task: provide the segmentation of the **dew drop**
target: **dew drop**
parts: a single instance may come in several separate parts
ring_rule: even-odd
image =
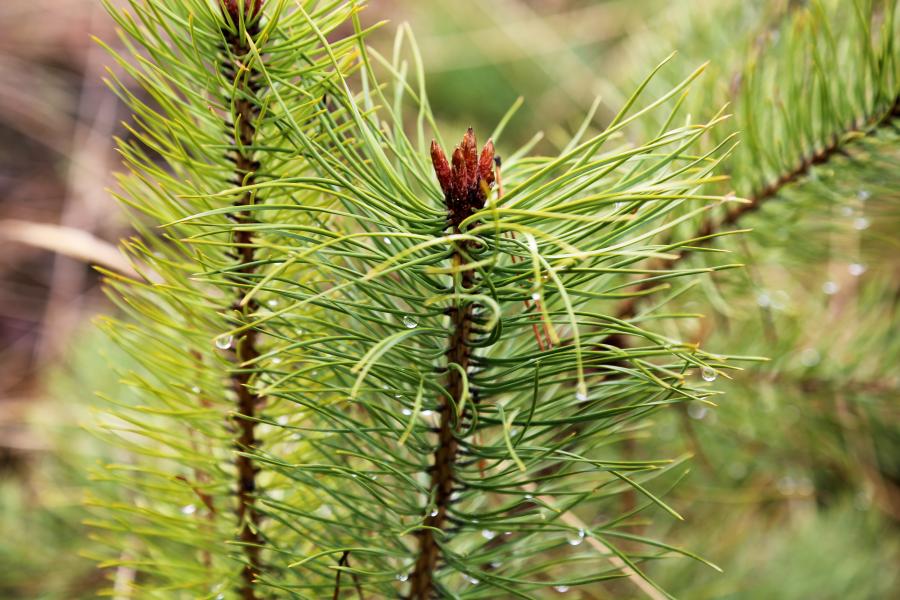
[[[488,540],[489,540],[493,539],[496,535],[496,533],[490,530],[486,529],[483,529],[481,533],[482,537],[483,537]]]
[[[577,388],[576,393],[576,400],[583,402],[588,399],[588,393],[586,387],[583,383],[580,383]]]
[[[278,357],[276,357],[271,360],[272,364],[280,364],[282,361],[282,359]]]
[[[717,378],[717,374],[715,370],[709,367],[705,366],[701,370],[701,375],[702,379],[708,382],[712,382]]]
[[[818,364],[821,360],[820,353],[814,348],[806,348],[801,352],[800,357],[800,361],[803,366],[808,367],[812,367]]]
[[[827,295],[833,295],[837,293],[839,289],[839,285],[833,281],[826,281],[822,287],[822,291]]]
[[[524,497],[525,500],[531,500],[533,499],[533,495],[531,494],[525,494]]]
[[[855,230],[861,231],[866,229],[869,227],[870,223],[869,219],[865,217],[859,217],[853,220],[853,226]]]
[[[201,392],[201,388],[198,386],[192,386],[191,389],[192,393],[198,394]]]
[[[193,504],[189,504],[187,505],[182,507],[181,510],[182,514],[189,515],[193,515],[196,511],[196,506]]]
[[[541,296],[539,292],[535,292],[531,294],[531,299],[534,301],[539,301],[541,298]]]
[[[583,541],[585,536],[585,531],[582,529],[580,529],[575,532],[571,533],[567,538],[568,544],[574,546],[580,545]]]
[[[857,277],[861,276],[866,270],[865,265],[858,263],[852,263],[848,266],[848,270],[851,276]]]
[[[705,418],[708,412],[707,407],[701,404],[697,403],[693,403],[688,406],[688,415],[693,419],[697,420],[701,420]]]
[[[431,517],[435,517],[437,516],[439,511],[436,509],[435,509],[431,511],[430,515]]]
[[[434,413],[434,411],[425,409],[427,410],[420,411],[422,412],[420,414],[424,417],[431,417]]]
[[[277,423],[280,425],[287,425],[288,421],[288,417],[286,415],[282,415],[277,418]]]
[[[402,316],[402,322],[405,327],[411,329],[417,327],[418,323],[416,319],[408,315]]]
[[[558,585],[554,587],[554,590],[560,593],[564,593],[569,591],[569,586],[563,585]]]
[[[383,239],[386,245],[392,245],[392,241],[390,237],[384,237]]]
[[[278,306],[278,300],[275,299],[271,299],[267,301],[268,306],[274,308]]]
[[[502,563],[498,561],[493,561],[489,563],[490,567],[495,570],[499,569],[502,565]]]
[[[787,304],[790,300],[790,296],[783,290],[778,290],[774,292],[771,303],[771,307],[775,310],[783,310]]]
[[[215,346],[220,349],[225,350],[231,348],[233,341],[233,335],[224,335],[216,338],[215,341]]]
[[[411,409],[405,408],[401,411],[404,416],[410,416],[412,413]]]
[[[402,573],[396,575],[396,580],[402,582],[403,582],[407,581],[409,577],[408,574]]]
[[[470,584],[475,585],[479,584],[480,580],[465,573],[464,577]]]

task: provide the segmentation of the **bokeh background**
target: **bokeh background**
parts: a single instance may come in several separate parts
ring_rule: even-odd
[[[721,274],[679,301],[688,309],[706,314],[692,334],[707,346],[772,358],[725,381],[719,408],[696,407],[660,414],[644,431],[635,451],[657,456],[693,456],[693,471],[666,497],[686,518],[685,523],[656,518],[640,532],[685,546],[724,567],[724,575],[676,557],[648,567],[657,580],[679,598],[780,599],[900,598],[897,568],[900,563],[900,421],[898,417],[900,266],[900,143],[861,143],[860,147],[744,223],[755,231],[723,244],[751,267],[738,274]],[[90,464],[117,459],[81,426],[90,419],[95,393],[121,398],[128,394],[108,365],[126,360],[91,326],[94,316],[112,311],[91,264],[125,269],[115,243],[130,232],[108,191],[119,164],[112,138],[128,136],[126,111],[103,82],[109,60],[91,36],[115,43],[115,34],[99,0],[5,0],[0,3],[0,573],[0,599],[72,599],[96,597],[105,574],[94,566],[83,498]],[[598,95],[602,100],[594,122],[603,123],[659,57],[681,49],[680,69],[711,58],[725,74],[746,45],[724,43],[730,36],[751,44],[799,1],[735,2],[728,0],[456,0],[449,2],[372,0],[366,21],[411,22],[423,54],[434,112],[450,130],[468,125],[488,131],[520,97],[526,100],[507,130],[507,145],[524,144],[541,131],[536,150],[562,145]],[[632,589],[616,585],[568,595],[577,598],[630,598]],[[389,52],[394,25],[388,24],[373,36],[372,44]],[[711,56],[693,56],[700,37],[708,48],[731,48]]]

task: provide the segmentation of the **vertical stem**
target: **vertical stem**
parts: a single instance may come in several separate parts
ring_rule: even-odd
[[[419,530],[419,552],[411,578],[411,600],[421,600],[436,597],[435,574],[440,557],[440,549],[436,534],[445,530],[455,482],[455,468],[460,446],[455,431],[465,415],[455,414],[458,407],[463,405],[471,356],[470,338],[473,327],[475,305],[470,301],[457,297],[455,304],[446,312],[450,318],[450,329],[445,357],[447,364],[447,395],[440,399],[440,421],[437,444],[431,469],[431,488],[434,498],[434,510],[425,520],[423,529]],[[478,157],[474,132],[470,127],[453,153],[452,168],[439,144],[433,141],[431,149],[432,161],[438,181],[444,194],[448,222],[456,235],[461,233],[460,224],[483,207],[491,186],[495,182],[493,142],[489,140]],[[475,271],[467,267],[466,242],[458,242],[452,257],[456,290],[470,293],[475,287]]]
[[[455,431],[458,420],[454,412],[463,400],[462,395],[465,388],[463,376],[469,369],[471,349],[468,342],[472,326],[474,305],[468,301],[465,305],[461,302],[449,310],[451,327],[446,354],[447,364],[457,364],[462,370],[450,368],[447,372],[447,391],[452,401],[443,397],[440,409],[440,421],[437,446],[435,451],[431,477],[431,487],[434,492],[435,512],[425,519],[425,527],[419,533],[419,554],[411,578],[411,588],[410,599],[415,600],[425,600],[436,596],[434,589],[434,574],[441,556],[435,532],[445,528],[455,480],[454,472],[459,446]],[[462,270],[460,277],[460,285],[465,291],[474,286],[474,271]],[[452,260],[455,267],[465,265],[465,259],[461,252],[457,251]]]
[[[226,37],[234,63],[225,64],[225,72],[238,79],[232,113],[237,135],[231,157],[235,165],[235,185],[254,185],[259,164],[254,160],[252,148],[255,139],[258,108],[252,101],[260,89],[253,72],[245,73],[246,67],[236,58],[247,55],[249,49],[240,34],[227,32]],[[256,506],[257,476],[259,469],[247,455],[239,454],[235,460],[237,476],[236,494],[237,498],[236,514],[238,525],[238,538],[244,553],[245,562],[238,591],[242,600],[257,600],[254,579],[261,568],[260,553],[264,542],[260,532],[261,515]],[[236,367],[230,375],[231,386],[237,398],[237,410],[233,420],[238,433],[233,446],[240,453],[249,453],[258,446],[254,418],[263,398],[255,394],[250,386],[252,374],[239,366],[258,357],[257,331],[251,328],[240,333],[235,340],[233,359]],[[238,229],[233,236],[240,266],[237,270],[239,278],[246,279],[255,272],[255,250],[252,232]],[[233,307],[245,321],[259,308],[255,300],[242,304],[243,290],[235,286]],[[233,215],[233,219],[239,226],[254,223],[252,211],[244,210]],[[253,194],[247,191],[235,202],[235,206],[246,207],[255,203]],[[252,36],[259,32],[255,21],[246,25],[246,33]]]

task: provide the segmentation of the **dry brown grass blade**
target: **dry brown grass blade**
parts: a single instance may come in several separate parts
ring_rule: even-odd
[[[11,219],[0,220],[0,239],[15,242],[50,251],[91,264],[96,264],[130,277],[139,277],[131,265],[116,246],[89,233],[79,229],[52,224],[42,223]]]

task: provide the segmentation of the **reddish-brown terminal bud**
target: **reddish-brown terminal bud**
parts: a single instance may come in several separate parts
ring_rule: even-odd
[[[469,127],[464,135],[461,145],[464,155],[466,170],[466,176],[465,185],[466,189],[470,189],[475,186],[478,173],[477,165],[478,159],[476,138],[474,134],[473,128]]]
[[[452,188],[451,169],[445,154],[436,141],[432,141],[431,146],[431,156],[434,169],[442,191],[446,198],[450,193]]]
[[[452,156],[452,197],[459,199],[465,197],[468,189],[465,157],[463,149],[457,145]]]
[[[257,17],[261,11],[264,0],[244,0],[243,3],[245,20]],[[241,0],[222,0],[222,7],[236,23],[239,20]]]
[[[474,131],[469,127],[460,144],[454,149],[449,166],[443,150],[434,140],[431,146],[431,154],[434,170],[444,195],[451,224],[456,226],[483,207],[496,180],[496,173],[494,169],[494,146],[491,140],[486,143],[479,157]]]
[[[494,169],[493,171],[494,161],[494,146],[492,141],[490,138],[483,148],[478,163],[478,172],[481,180],[489,186],[493,184],[495,180]]]

